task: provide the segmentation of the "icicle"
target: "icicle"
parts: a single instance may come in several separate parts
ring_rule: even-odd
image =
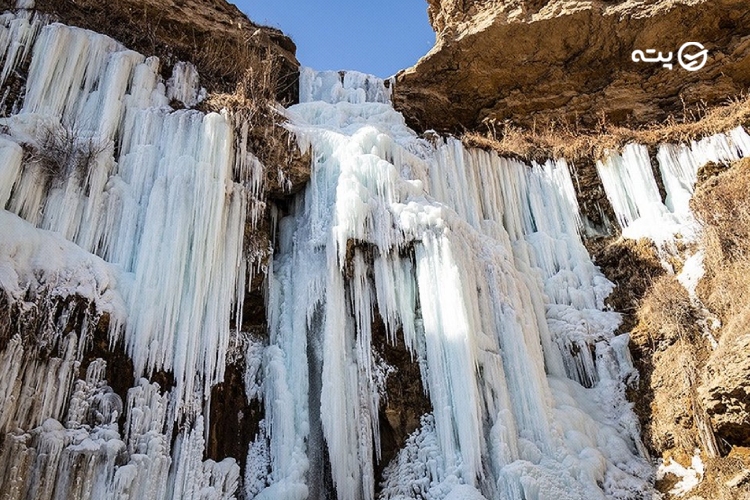
[[[173,68],[172,76],[167,82],[167,97],[171,100],[176,100],[182,103],[189,108],[193,107],[205,99],[207,94],[205,89],[201,88],[199,82],[199,75],[197,70],[193,64],[185,62],[178,62]]]
[[[0,56],[3,60],[3,66],[0,75],[0,86],[4,85],[10,75],[16,71],[28,57],[36,37],[41,27],[48,22],[48,17],[44,15],[32,14],[28,12],[20,12],[16,15],[6,13],[0,17],[2,24],[0,28]],[[34,9],[34,0],[18,0],[16,9]]]
[[[0,137],[0,207],[4,207],[10,198],[15,182],[21,171],[23,155],[23,150],[18,144]]]
[[[211,500],[227,500],[233,497],[238,485],[239,475],[239,467],[233,459],[227,459],[220,463],[209,460],[203,462],[204,443],[203,436],[203,418],[199,417],[193,428],[180,434],[175,445],[175,453],[177,464],[173,489],[169,497],[190,500],[206,499]]]

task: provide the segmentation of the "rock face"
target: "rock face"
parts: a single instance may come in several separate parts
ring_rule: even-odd
[[[747,354],[750,350],[750,335],[746,330],[748,317],[743,317],[744,329],[734,328],[723,336],[718,348],[712,355],[707,364],[704,377],[704,384],[701,388],[704,404],[718,435],[733,445],[750,446],[750,387],[747,383],[750,379],[750,359]]]
[[[475,129],[487,120],[508,120],[527,126],[560,120],[592,127],[603,119],[612,124],[639,125],[659,121],[671,114],[681,115],[684,109],[700,102],[717,103],[739,93],[750,84],[750,14],[745,0],[595,0],[591,1],[533,0],[428,0],[430,19],[438,37],[435,47],[413,67],[398,74],[394,100],[411,125],[419,129],[432,128],[445,131]],[[701,42],[709,51],[708,63],[700,71],[688,72],[677,64],[677,52],[684,42]],[[658,64],[631,61],[632,51],[649,49],[673,54],[674,69],[669,70]]]

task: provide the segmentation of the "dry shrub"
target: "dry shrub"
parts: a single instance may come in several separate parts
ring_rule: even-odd
[[[602,114],[594,128],[582,128],[579,124],[560,121],[524,129],[516,126],[510,121],[499,123],[492,121],[485,122],[485,131],[472,131],[464,134],[463,139],[467,145],[497,151],[500,155],[528,160],[543,161],[550,158],[565,158],[571,160],[586,159],[590,161],[601,158],[609,150],[618,149],[631,142],[652,146],[664,143],[682,143],[719,133],[750,122],[750,96],[742,95],[727,101],[725,105],[709,108],[703,106],[684,110],[682,118],[670,117],[662,123],[647,127],[635,129],[609,124]]]
[[[702,227],[702,243],[705,250],[705,260],[706,276],[699,286],[698,291],[705,303],[726,322],[730,318],[741,313],[750,295],[750,160],[741,160],[725,172],[711,178],[700,187],[691,201],[691,206]]]
[[[82,180],[87,179],[90,170],[96,159],[106,148],[107,142],[84,132],[75,125],[56,124],[42,126],[38,129],[36,145],[27,145],[29,162],[36,164],[45,172],[50,180],[61,180],[76,174]]]
[[[693,343],[699,336],[697,324],[698,316],[687,291],[679,282],[674,275],[666,274],[655,279],[650,289],[644,298],[638,311],[637,316],[639,321],[637,331],[646,333],[653,350],[662,350],[680,340]]]

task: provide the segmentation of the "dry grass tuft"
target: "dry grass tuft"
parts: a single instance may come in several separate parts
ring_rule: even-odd
[[[634,129],[608,124],[603,116],[599,120],[596,127],[585,129],[576,124],[559,122],[524,130],[509,122],[499,123],[491,121],[485,123],[486,130],[464,133],[463,140],[467,145],[495,151],[502,156],[517,158],[529,161],[544,161],[550,158],[565,158],[573,161],[583,159],[596,160],[605,155],[606,151],[620,148],[626,144],[634,142],[650,146],[665,143],[681,143],[726,131],[737,126],[750,123],[750,96],[742,95],[727,101],[725,105],[711,108],[701,107],[692,110],[684,109],[682,119],[671,117],[663,123],[640,129]]]
[[[637,314],[639,323],[637,330],[646,333],[652,350],[662,350],[680,340],[693,343],[700,335],[697,325],[698,315],[686,289],[679,282],[674,275],[666,274],[655,279],[650,289],[643,300]]]
[[[697,192],[691,202],[691,207],[696,216],[702,224],[708,263],[714,268],[727,261],[738,261],[750,258],[750,196],[750,160],[743,160],[734,165],[731,169],[722,174],[712,177],[705,182]]]
[[[88,178],[89,172],[97,158],[107,147],[107,142],[83,132],[75,125],[54,124],[56,125],[44,125],[39,129],[36,144],[27,146],[28,161],[38,166],[47,176],[50,181],[65,179],[73,175],[84,181]]]
[[[209,95],[208,99],[201,104],[205,111],[218,111],[226,109],[233,113],[240,114],[253,125],[261,125],[281,119],[275,110],[277,91],[280,87],[281,77],[281,68],[280,61],[273,54],[266,50],[248,48],[241,62],[242,72],[232,93],[217,93]],[[211,49],[203,49],[200,57],[210,57],[205,51]],[[231,64],[237,64],[238,60],[233,60]]]
[[[740,314],[744,308],[750,295],[750,195],[750,160],[746,159],[736,163],[728,170],[707,180],[697,191],[691,202],[691,207],[702,226],[702,243],[705,250],[705,263],[706,275],[698,290],[706,304],[725,321],[729,318]]]

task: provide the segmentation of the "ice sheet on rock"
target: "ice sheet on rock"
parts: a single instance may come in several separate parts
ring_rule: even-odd
[[[705,467],[700,456],[700,450],[696,449],[695,454],[691,460],[691,466],[685,467],[679,463],[670,459],[666,462],[660,464],[657,475],[659,479],[663,479],[667,474],[672,474],[680,479],[668,493],[680,497],[684,496],[701,482],[705,471]]]
[[[680,220],[670,212],[662,202],[658,187],[653,175],[651,162],[646,146],[630,144],[623,149],[622,154],[614,153],[602,161],[597,161],[597,168],[604,187],[625,237],[636,239],[642,237],[652,238],[656,243],[661,243],[678,231],[682,225]]]
[[[416,498],[422,498],[428,500],[443,500],[454,490],[461,488],[466,488],[476,491],[473,487],[463,484],[458,470],[447,465],[439,445],[436,433],[434,417],[429,413],[421,418],[420,427],[408,437],[405,444],[396,457],[388,466],[384,474],[385,480],[378,500],[398,500]]]
[[[79,336],[72,332],[59,341],[59,356],[48,362],[38,359],[32,349],[24,347],[21,335],[15,335],[9,340],[6,348],[0,355],[0,368],[5,375],[0,383],[0,397],[4,403],[0,412],[0,433],[22,429],[30,429],[40,425],[47,419],[64,420],[68,396],[77,375],[78,363],[77,355],[79,343]]]
[[[115,321],[124,321],[126,310],[121,288],[128,280],[120,269],[87,252],[53,232],[38,229],[12,213],[0,210],[0,260],[0,289],[9,296],[11,302],[24,300],[24,297],[48,294],[60,297],[78,296],[95,303],[99,313],[110,313]]]
[[[234,493],[237,489],[240,470],[235,460],[230,458],[218,463],[212,460],[203,461],[205,443],[204,438],[203,417],[199,416],[192,429],[184,431],[178,436],[175,446],[176,473],[170,486],[169,498],[191,500],[228,500],[234,497]]]

